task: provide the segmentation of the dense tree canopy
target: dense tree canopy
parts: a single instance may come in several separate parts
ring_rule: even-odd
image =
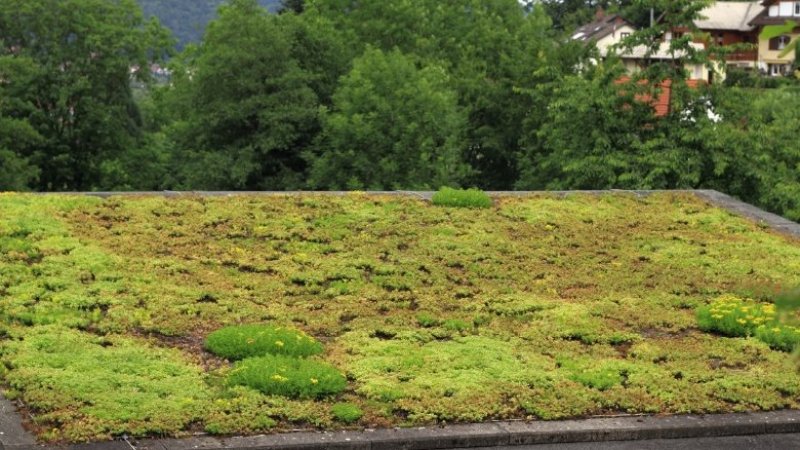
[[[318,143],[319,151],[313,157],[312,186],[340,189],[363,189],[380,190],[403,189],[428,189],[459,182],[469,170],[461,157],[460,146],[466,123],[465,117],[458,105],[456,95],[448,86],[449,79],[444,69],[437,66],[418,67],[398,50],[385,53],[378,49],[368,48],[366,52],[354,61],[352,70],[341,81],[340,86],[333,97],[333,111],[323,115],[323,129]]]
[[[7,105],[5,114],[19,118],[23,117],[41,139],[28,160],[40,168],[37,188],[49,190],[86,189],[97,187],[102,161],[114,158],[135,144],[139,136],[139,119],[130,84],[131,73],[140,80],[145,81],[150,73],[147,69],[150,59],[161,56],[165,49],[164,35],[157,23],[145,22],[135,0],[64,0],[57,2],[42,0],[5,0],[0,8],[0,56],[16,65],[26,64],[24,81],[10,78],[8,87],[15,92],[14,104]]]
[[[598,8],[620,13],[645,29],[626,39],[626,47],[661,49],[665,31],[690,25],[708,0],[545,0],[534,2],[511,0],[207,0],[170,2],[151,0],[7,0],[0,3],[0,189],[62,190],[67,189],[430,189],[446,184],[496,189],[711,188],[725,191],[795,219],[800,218],[800,155],[794,110],[800,93],[791,81],[735,75],[729,83],[689,89],[683,62],[710,63],[708,52],[690,47],[690,34],[669,42],[677,61],[654,62],[627,81],[619,60],[598,61],[596,50],[568,39],[574,26],[590,21]],[[170,38],[158,22],[144,19],[154,14],[173,27],[180,42],[194,42],[169,60],[171,78],[158,86],[149,81],[148,63],[168,55]],[[657,116],[651,102],[663,91],[666,79],[672,92],[666,114]],[[651,8],[657,21],[649,28]]]
[[[259,7],[255,0],[234,0],[220,10],[220,18],[209,26],[203,45],[188,55],[181,68],[185,73],[176,75],[175,84],[186,98],[175,113],[183,119],[173,126],[177,143],[182,150],[179,159],[186,164],[178,168],[181,185],[212,189],[277,189],[301,187],[304,164],[300,153],[316,125],[319,99],[311,86],[312,73],[303,69],[293,54],[293,34],[286,28],[292,23],[285,23]]]

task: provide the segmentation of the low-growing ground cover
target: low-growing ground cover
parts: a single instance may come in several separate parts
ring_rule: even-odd
[[[548,419],[615,413],[719,412],[799,407],[800,378],[782,346],[792,340],[764,329],[775,288],[800,284],[800,241],[780,236],[686,194],[502,198],[486,209],[441,207],[418,199],[362,195],[200,198],[40,196],[0,194],[0,356],[6,395],[19,400],[28,423],[43,439],[79,441],[125,434],[179,435],[186,432],[241,433],[307,427],[379,426],[524,417]],[[742,319],[750,332],[725,331]],[[218,331],[236,324],[259,324]]]

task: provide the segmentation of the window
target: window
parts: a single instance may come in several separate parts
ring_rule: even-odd
[[[779,15],[779,9],[777,5],[772,5],[774,6],[770,6],[768,14],[771,17],[775,17]]]
[[[628,32],[622,32],[621,34],[621,38],[624,39],[629,37],[630,35],[630,33]]]
[[[791,36],[784,35],[769,40],[769,50],[784,50],[791,40]]]
[[[693,69],[693,79],[698,80],[703,79],[703,66],[701,65],[695,65]]]
[[[784,2],[780,2],[780,13],[779,15],[783,17],[792,16],[793,14],[794,7],[794,3],[793,2],[789,2],[783,1]]]
[[[778,76],[782,75],[786,73],[786,65],[778,64],[769,64],[768,67],[768,72],[770,76]]]
[[[718,33],[715,37],[715,39],[716,45],[721,46],[725,45],[724,44],[724,33]]]
[[[794,4],[794,16],[800,16],[800,1],[796,1]]]

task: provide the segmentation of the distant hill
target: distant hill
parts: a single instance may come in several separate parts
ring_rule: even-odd
[[[225,0],[138,0],[144,12],[147,17],[157,16],[163,25],[171,29],[178,42],[178,49],[183,48],[186,44],[200,41],[207,23],[215,17],[217,9]],[[280,0],[258,0],[261,5],[274,12],[279,8]]]

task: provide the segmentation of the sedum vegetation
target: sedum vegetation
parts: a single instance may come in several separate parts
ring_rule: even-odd
[[[298,357],[306,357],[321,353],[323,349],[321,344],[301,331],[286,328],[258,325],[240,325],[222,328],[210,334],[206,340],[205,345],[206,349],[212,353],[230,360],[238,360],[256,356],[262,356],[270,354]],[[208,296],[205,301],[212,301],[213,297]]]
[[[433,195],[432,202],[434,205],[454,207],[479,208],[488,208],[492,206],[492,201],[488,194],[478,189],[473,189],[463,190],[443,187]]]
[[[255,389],[267,395],[274,395],[295,398],[319,398],[340,393],[346,388],[346,380],[343,375],[334,368],[326,364],[313,360],[274,355],[261,356],[263,357],[248,358],[235,364],[227,380],[229,384],[245,386]]]
[[[352,423],[370,427],[513,418],[552,419],[614,413],[706,413],[799,407],[800,375],[784,351],[788,339],[766,327],[738,333],[704,321],[755,305],[742,317],[749,323],[768,316],[775,286],[800,285],[800,241],[776,234],[686,194],[500,197],[490,209],[444,208],[413,198],[351,194],[343,196],[115,197],[4,195],[0,195],[0,356],[5,395],[20,401],[28,424],[46,441],[85,441],[121,435],[180,435],[198,431],[226,434],[313,427],[334,428]],[[290,355],[278,353],[299,337],[307,344]],[[257,345],[256,353],[235,350]]]
[[[718,332],[728,336],[755,336],[769,345],[773,348],[788,351],[794,350],[800,343],[800,328],[780,322],[776,314],[776,307],[774,303],[760,303],[739,298],[735,296],[727,295],[714,300],[711,304],[698,309],[698,323],[702,330]]]

